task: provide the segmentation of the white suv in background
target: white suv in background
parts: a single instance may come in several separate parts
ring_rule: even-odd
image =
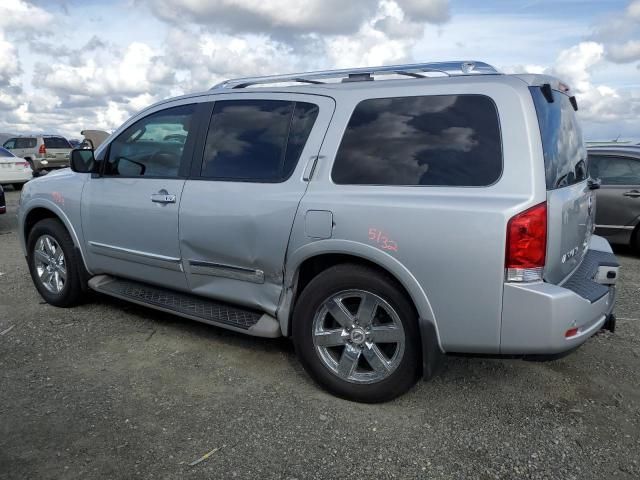
[[[42,172],[57,168],[69,167],[69,157],[72,147],[64,137],[56,135],[35,135],[33,136],[24,136],[9,138],[3,145],[4,148],[11,150],[13,154],[28,161],[36,177]]]

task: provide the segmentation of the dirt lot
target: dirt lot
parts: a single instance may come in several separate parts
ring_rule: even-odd
[[[443,478],[638,479],[640,473],[640,258],[625,250],[618,251],[623,266],[617,311],[620,320],[616,334],[601,333],[572,355],[560,360],[546,363],[475,358],[448,358],[443,374],[429,384],[423,382],[402,398],[384,405],[359,405],[336,399],[318,389],[303,372],[288,341],[255,339],[99,296],[79,309],[63,310],[46,305],[34,290],[16,238],[15,210],[18,194],[8,191],[8,214],[0,217],[0,478],[346,478]],[[219,450],[194,467],[188,464],[215,448]]]

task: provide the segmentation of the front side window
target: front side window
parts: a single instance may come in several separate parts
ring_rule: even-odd
[[[15,147],[15,145],[16,139],[8,139],[3,145],[4,148],[10,149],[14,149]]]
[[[156,112],[136,122],[119,135],[110,145],[107,158],[104,167],[104,175],[110,176],[143,177],[178,177],[180,165],[183,160],[186,141],[192,127],[195,104],[175,107]]]
[[[502,173],[502,148],[498,116],[496,106],[489,97],[478,95],[440,95],[432,96],[385,98],[366,100],[358,104],[349,122],[337,154],[332,171],[333,181],[338,184],[428,186],[486,186],[495,183]]]
[[[603,185],[640,185],[640,160],[630,158],[613,156],[597,155],[589,155],[590,173],[591,177],[601,179]]]
[[[318,114],[318,106],[309,103],[274,100],[224,100],[215,102],[204,153],[201,176],[205,178],[234,181],[247,181],[271,183],[285,181],[293,172]]]

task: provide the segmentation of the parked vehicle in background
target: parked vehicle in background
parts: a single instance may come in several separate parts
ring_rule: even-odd
[[[80,148],[85,148],[96,149],[107,139],[110,134],[107,132],[100,130],[84,130],[80,132],[84,138]]]
[[[23,158],[28,161],[33,171],[35,176],[39,175],[43,172],[58,168],[69,167],[69,155],[72,149],[68,141],[63,137],[55,135],[35,135],[33,136],[22,136],[11,138],[4,143],[3,147],[11,151],[17,156]]]
[[[10,151],[0,146],[0,184],[11,184],[16,190],[20,190],[25,183],[33,178],[33,173],[29,164],[25,159],[17,157]]]
[[[631,244],[640,254],[640,146],[627,145],[623,146],[615,146],[592,147],[588,148],[590,174],[592,178],[597,178],[601,180],[601,186],[596,192],[597,201],[596,216],[596,233],[605,237],[612,243],[623,244]]]
[[[481,62],[447,62],[354,69],[229,80],[205,92],[162,101],[133,116],[96,150],[73,150],[71,169],[29,182],[23,191],[18,216],[20,237],[34,283],[43,298],[52,305],[68,307],[80,302],[87,287],[115,297],[240,332],[263,337],[291,336],[302,365],[319,384],[336,395],[362,402],[383,402],[407,391],[420,375],[431,378],[445,353],[557,355],[573,350],[604,326],[612,328],[618,264],[606,239],[593,235],[593,184],[587,177],[587,156],[576,114],[577,102],[562,82],[548,75],[504,75]]]
[[[76,139],[67,139],[69,143],[73,149],[81,147],[82,143],[80,140]]]
[[[4,191],[2,185],[0,185],[0,214],[5,214],[6,212],[6,204]]]

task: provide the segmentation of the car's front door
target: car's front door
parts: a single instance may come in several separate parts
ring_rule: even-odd
[[[282,290],[285,255],[296,211],[307,186],[304,172],[316,159],[334,109],[334,101],[327,97],[308,95],[261,94],[252,92],[216,96],[213,104],[209,130],[203,137],[204,144],[198,157],[194,159],[191,178],[186,182],[180,209],[180,226],[181,248],[190,288],[195,293],[246,305],[274,314]]]
[[[601,179],[601,188],[596,191],[597,198],[596,209],[596,225],[600,234],[610,237],[612,241],[628,243],[631,233],[637,224],[640,217],[640,158],[630,156],[602,154],[590,154],[589,159],[592,177]]]
[[[186,290],[186,280],[182,267],[178,234],[178,212],[184,185],[193,154],[198,104],[185,104],[157,110],[134,122],[97,154],[101,164],[101,174],[89,179],[83,192],[82,211],[82,224],[89,264],[93,273],[106,273],[178,289]]]

